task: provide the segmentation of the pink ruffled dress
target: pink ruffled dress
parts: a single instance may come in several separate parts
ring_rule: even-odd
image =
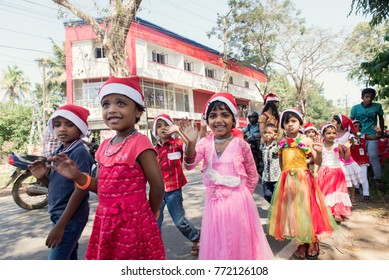
[[[214,147],[214,136],[208,136],[201,139],[196,146],[197,155],[194,163],[190,164],[185,163],[185,167],[189,170],[194,168],[200,161],[204,160],[202,168],[203,176],[203,182],[206,188],[205,193],[205,203],[202,221],[200,247],[199,260],[236,260],[275,259],[266,238],[252,194],[258,183],[258,175],[255,163],[249,146],[243,139],[234,137],[219,158]]]
[[[137,133],[128,139],[120,151],[110,157],[105,155],[106,148],[110,139],[103,142],[96,153],[96,158],[99,163],[98,178],[98,203],[92,231],[86,253],[86,259],[113,260],[165,260],[165,253],[160,231],[146,195],[146,178],[142,168],[136,162],[136,158],[147,149],[155,150],[149,139],[143,134]],[[111,146],[108,152],[115,151],[121,144]]]
[[[341,164],[339,153],[339,149],[337,144],[333,144],[329,150],[325,147],[323,147],[322,156],[322,163],[319,170],[318,175],[318,183],[320,188],[322,192],[325,197],[325,203],[330,207],[331,211],[334,216],[344,216],[346,217],[351,215],[351,208],[352,204],[350,198],[348,194],[347,185],[345,177]]]
[[[347,185],[348,187],[352,187],[363,183],[365,181],[364,180],[361,167],[359,166],[357,162],[355,162],[351,155],[350,156],[349,160],[344,160],[341,156],[340,158],[341,162],[341,166],[346,178]],[[349,131],[346,131],[344,135],[338,138],[334,141],[336,144],[340,144],[343,145],[350,139],[354,137]]]

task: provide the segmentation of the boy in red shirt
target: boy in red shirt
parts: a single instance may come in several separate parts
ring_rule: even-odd
[[[185,216],[185,211],[183,207],[183,203],[182,188],[187,182],[182,166],[183,154],[184,149],[183,148],[185,138],[181,133],[178,126],[174,125],[173,120],[167,114],[160,114],[154,118],[152,134],[157,140],[157,144],[155,148],[158,154],[158,160],[162,173],[165,184],[165,195],[159,210],[160,211],[160,215],[157,221],[160,228],[161,228],[164,216],[163,213],[165,205],[166,205],[174,223],[180,232],[188,239],[192,241],[191,255],[197,256],[199,252],[200,230],[195,227]],[[172,135],[177,132],[182,138],[174,138]]]

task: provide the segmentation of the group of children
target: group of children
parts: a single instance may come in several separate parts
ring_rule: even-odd
[[[92,232],[85,255],[86,259],[146,259],[161,260],[166,258],[161,232],[164,209],[166,205],[176,226],[187,239],[193,242],[191,253],[202,259],[274,259],[252,195],[258,183],[259,177],[249,144],[245,141],[236,126],[238,122],[238,108],[233,95],[224,92],[214,94],[204,106],[203,117],[212,132],[199,138],[198,132],[187,118],[175,125],[169,115],[160,114],[154,120],[152,132],[158,143],[154,147],[148,137],[138,132],[135,127],[144,110],[144,99],[138,77],[122,78],[110,77],[99,90],[103,120],[109,128],[116,131],[116,135],[100,144],[95,156],[98,163],[97,178],[90,177],[90,171],[93,160],[81,140],[88,128],[87,119],[89,112],[84,108],[74,105],[61,106],[49,119],[49,127],[62,144],[47,163],[36,161],[30,166],[31,173],[49,187],[49,211],[53,226],[45,243],[50,249],[50,259],[77,259],[78,241],[89,216],[88,191],[98,193],[98,204],[95,215]],[[263,158],[270,163],[262,176],[265,190],[265,198],[272,203],[269,212],[268,234],[279,240],[294,239],[301,243],[294,255],[299,258],[317,259],[319,253],[318,240],[330,235],[336,227],[334,216],[348,216],[351,205],[348,199],[346,182],[358,179],[354,173],[341,177],[338,153],[344,158],[344,165],[349,164],[351,143],[347,142],[342,145],[335,144],[337,125],[327,123],[322,129],[324,145],[300,133],[299,129],[303,123],[302,115],[295,109],[287,109],[282,114],[279,122],[286,135],[278,144],[274,142],[278,127],[268,124],[264,129]],[[187,183],[181,165],[190,171],[200,163],[205,189],[205,199],[200,232],[186,217],[183,206],[182,187]],[[332,190],[322,179],[327,172],[332,172],[336,183]],[[313,173],[308,168],[308,160],[321,168]],[[279,157],[281,169],[278,169],[273,160]],[[172,134],[179,134],[181,138],[175,138]],[[146,183],[150,187],[147,195]]]

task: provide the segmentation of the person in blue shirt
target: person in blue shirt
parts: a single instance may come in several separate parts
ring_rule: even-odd
[[[381,181],[382,177],[381,172],[381,167],[378,152],[378,142],[379,138],[375,129],[377,125],[377,119],[381,131],[384,131],[384,122],[382,105],[373,101],[376,95],[376,91],[372,88],[366,88],[362,90],[361,95],[362,102],[359,104],[353,106],[351,110],[350,117],[353,120],[357,120],[361,122],[362,126],[362,130],[361,134],[364,135],[366,134],[373,137],[375,139],[370,139],[366,141],[366,146],[369,157],[370,163],[373,169],[374,177],[378,187],[381,187]]]
[[[77,188],[74,181],[66,178],[53,170],[49,171],[49,167],[42,161],[35,161],[29,168],[32,174],[45,185],[48,186],[48,210],[52,223],[52,227],[46,239],[46,245],[50,250],[48,260],[77,260],[78,242],[88,220],[90,210],[89,201],[89,192],[85,190],[81,190]],[[56,110],[50,118],[48,122],[48,128],[62,144],[55,150],[53,156],[62,153],[66,154],[69,158],[76,162],[80,171],[89,175],[94,161],[87,148],[83,143],[82,139],[87,133],[88,129],[87,118],[89,115],[89,111],[82,107],[74,105],[64,105]]]

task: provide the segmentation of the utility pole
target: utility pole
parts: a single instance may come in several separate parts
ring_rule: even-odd
[[[346,94],[345,95],[345,115],[349,115],[348,112],[348,97],[349,93],[348,93]]]
[[[46,61],[43,59],[41,60],[42,64],[43,76],[42,93],[42,113],[43,114],[42,117],[43,126],[45,127],[46,119],[45,112],[46,106],[47,100],[46,102],[47,97],[46,88]]]

